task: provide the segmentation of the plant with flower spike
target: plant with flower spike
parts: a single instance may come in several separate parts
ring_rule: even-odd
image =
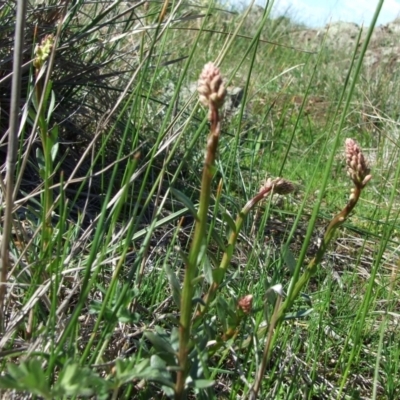
[[[208,306],[213,300],[220,285],[224,277],[231,260],[236,243],[238,237],[244,221],[249,212],[262,200],[268,196],[275,194],[285,195],[294,191],[295,187],[291,182],[281,178],[276,178],[274,179],[268,178],[262,186],[256,196],[255,196],[247,202],[238,215],[235,222],[235,229],[231,233],[224,253],[219,268],[220,273],[218,279],[216,279],[210,287],[208,292],[203,299],[205,304],[200,313],[204,313]]]
[[[372,177],[363,153],[357,143],[353,139],[347,138],[345,144],[347,172],[354,184],[348,202],[341,212],[333,218],[327,228],[321,243],[314,258],[312,259],[299,279],[294,285],[293,290],[290,290],[286,299],[281,305],[277,307],[273,317],[273,322],[270,323],[265,349],[260,367],[249,397],[250,400],[256,400],[264,374],[266,366],[271,356],[275,341],[276,341],[286,312],[290,309],[294,302],[310,279],[315,273],[319,264],[320,264],[329,244],[331,241],[337,228],[344,223],[357,203],[363,190]]]
[[[42,247],[43,251],[46,251],[50,240],[52,231],[51,220],[51,210],[53,206],[53,191],[51,187],[53,183],[54,165],[55,158],[58,150],[58,124],[50,128],[50,121],[54,110],[55,100],[52,90],[52,81],[45,83],[45,72],[48,67],[46,63],[54,49],[55,43],[54,35],[46,35],[43,39],[40,44],[37,44],[34,51],[35,55],[33,62],[33,66],[35,70],[35,92],[36,96],[33,103],[38,116],[38,120],[39,132],[42,145],[42,150],[38,149],[36,154],[39,165],[39,173],[44,182],[44,191],[42,196],[43,210],[43,224]],[[42,101],[43,106],[39,107]]]
[[[213,63],[207,63],[200,76],[198,84],[199,99],[201,103],[209,109],[210,132],[207,142],[206,152],[202,178],[199,209],[196,218],[195,230],[191,247],[187,260],[181,299],[181,310],[179,333],[179,348],[178,359],[179,367],[175,389],[175,399],[182,399],[185,395],[185,384],[189,368],[188,357],[190,349],[190,337],[192,326],[192,305],[194,290],[194,283],[197,276],[197,268],[202,245],[206,236],[207,216],[211,192],[211,184],[214,173],[214,166],[220,133],[220,120],[219,109],[222,107],[226,92],[219,69],[215,67]],[[246,217],[255,205],[273,193],[286,194],[294,190],[294,184],[280,178],[267,180],[256,195],[245,205],[238,215],[220,264],[213,279],[215,279],[203,299],[203,304],[196,314],[196,323],[201,324],[201,319],[213,300],[229,266],[240,230]],[[251,311],[252,297],[248,296],[239,302],[238,307],[239,317],[235,319],[235,325],[229,327],[228,332],[224,332],[224,336],[228,336],[235,331],[242,318]]]
[[[332,239],[337,228],[343,224],[350,214],[356,205],[360,197],[362,191],[372,177],[363,153],[357,143],[352,139],[346,139],[345,146],[347,172],[354,184],[347,204],[342,211],[333,218],[327,228],[321,243],[315,256],[310,262],[305,271],[296,284],[283,305],[278,318],[282,318],[285,311],[292,305],[294,300],[311,277],[316,271],[317,267],[320,263],[326,251],[327,247]]]
[[[226,92],[219,69],[212,62],[205,65],[199,79],[198,88],[200,102],[209,108],[209,118],[211,125],[210,133],[207,142],[206,152],[201,185],[199,209],[197,215],[194,234],[186,265],[184,280],[181,299],[181,309],[179,333],[179,352],[178,357],[179,369],[175,389],[175,398],[180,399],[184,397],[185,385],[188,369],[188,363],[189,345],[191,328],[192,306],[192,299],[194,291],[194,287],[193,282],[197,275],[197,267],[198,259],[205,236],[206,232],[207,216],[211,192],[211,184],[214,173],[213,169],[219,140],[220,130],[220,124],[219,109],[222,105],[225,97]]]

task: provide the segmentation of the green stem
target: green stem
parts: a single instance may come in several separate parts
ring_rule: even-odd
[[[43,210],[43,215],[42,219],[43,223],[42,240],[42,253],[45,254],[52,236],[51,215],[51,210],[53,203],[53,191],[50,189],[53,184],[52,174],[53,172],[53,163],[51,153],[53,142],[52,138],[49,136],[52,134],[48,129],[48,121],[46,121],[45,112],[46,107],[45,106],[41,108],[38,123],[43,152],[44,162],[44,169],[42,177],[44,184],[44,191],[42,196]],[[36,103],[40,104],[41,97],[43,96],[45,91],[42,85],[42,80],[38,78],[39,70],[37,70],[36,95],[37,100]]]
[[[292,291],[291,291],[283,304],[277,301],[273,317],[269,324],[268,330],[269,330],[267,341],[265,345],[261,364],[253,387],[250,393],[249,400],[255,400],[260,390],[262,378],[264,375],[265,369],[270,359],[281,328],[286,311],[290,309],[302,290],[307,284],[316,271],[337,228],[343,224],[357,203],[362,190],[361,186],[356,186],[352,194],[348,203],[344,209],[332,219],[326,230],[324,237],[315,257],[312,259],[304,272],[296,283]],[[275,327],[275,333],[272,332]]]
[[[259,193],[247,203],[239,213],[235,222],[235,230],[231,232],[227,245],[220,264],[219,268],[222,272],[219,276],[218,280],[215,280],[210,287],[208,292],[203,299],[205,306],[202,307],[197,316],[203,315],[206,311],[209,305],[214,299],[217,291],[220,285],[224,278],[226,272],[230,264],[239,234],[241,230],[244,221],[248,214],[254,207],[258,203],[269,193],[272,192],[273,186],[261,189]]]
[[[291,308],[295,300],[299,295],[302,290],[309,281],[309,280],[316,272],[318,266],[321,262],[329,244],[333,238],[334,234],[339,226],[341,226],[346,220],[356,205],[361,194],[362,187],[356,186],[353,190],[349,201],[343,210],[333,218],[327,228],[321,243],[314,258],[310,262],[302,275],[296,283],[292,291],[288,296],[284,303],[283,303],[278,315],[278,320],[282,319],[286,311]]]
[[[337,228],[343,224],[356,205],[361,195],[362,187],[357,185],[353,190],[348,203],[344,209],[332,219],[326,230],[324,237],[315,257],[310,262],[306,269],[296,283],[293,289],[279,309],[276,320],[277,320],[274,334],[266,355],[268,361],[269,361],[281,328],[285,314],[292,306],[294,302],[300,294],[303,289],[308,283],[310,279],[315,273],[319,264],[320,264],[329,244],[331,241]]]
[[[191,327],[192,301],[194,290],[193,282],[197,275],[197,270],[198,258],[206,233],[207,217],[211,192],[211,184],[214,173],[213,169],[218,145],[220,128],[219,121],[218,110],[215,108],[211,110],[211,119],[212,123],[211,130],[207,143],[206,157],[203,170],[201,188],[199,209],[196,221],[193,240],[187,261],[182,293],[180,323],[179,348],[178,358],[180,370],[178,371],[175,392],[175,399],[183,399],[188,367],[189,344]]]

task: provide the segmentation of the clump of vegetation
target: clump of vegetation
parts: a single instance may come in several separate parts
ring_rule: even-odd
[[[2,107],[0,126],[3,139],[2,216],[0,310],[1,322],[0,351],[2,395],[18,398],[94,398],[98,399],[199,398],[397,398],[400,394],[397,320],[398,246],[397,184],[399,173],[395,119],[381,118],[378,124],[363,124],[371,93],[363,60],[382,2],[362,43],[333,52],[323,47],[310,49],[295,35],[306,28],[286,18],[270,19],[270,10],[228,12],[216,4],[142,2],[133,4],[48,0],[43,4],[9,1],[0,6]],[[382,105],[395,88],[393,82],[378,93]],[[392,104],[387,110],[374,108],[375,115],[394,113]],[[353,185],[349,192],[346,169]]]

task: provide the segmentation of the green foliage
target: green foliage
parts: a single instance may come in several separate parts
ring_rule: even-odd
[[[0,377],[0,387],[3,389],[8,389],[26,392],[48,399],[60,398],[73,396],[90,397],[94,394],[100,399],[106,399],[110,384],[108,383],[88,368],[81,368],[78,364],[70,363],[64,366],[59,375],[59,377],[52,388],[50,387],[45,373],[39,360],[35,359],[31,359],[30,361],[24,362],[17,366],[12,364],[7,364],[8,371],[4,376]]]

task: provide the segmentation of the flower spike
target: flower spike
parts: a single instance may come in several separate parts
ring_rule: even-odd
[[[208,62],[204,67],[200,76],[198,83],[199,100],[204,106],[212,108],[218,109],[222,106],[226,93],[221,74],[219,69],[211,62]]]
[[[356,142],[352,139],[348,138],[345,143],[346,153],[346,158],[347,170],[348,174],[354,183],[356,187],[360,189],[364,188],[369,181],[372,177],[365,158],[360,148]]]

